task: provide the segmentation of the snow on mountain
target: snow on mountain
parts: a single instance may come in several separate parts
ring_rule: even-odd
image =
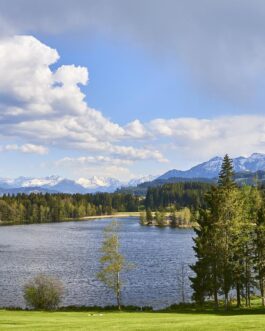
[[[100,177],[94,176],[90,178],[82,178],[75,180],[68,179],[57,176],[50,176],[42,178],[20,177],[14,179],[8,178],[0,178],[0,188],[12,191],[14,189],[21,188],[21,192],[25,192],[22,188],[35,188],[33,189],[39,188],[48,191],[60,192],[67,193],[93,193],[98,191],[107,192],[114,192],[118,188],[122,186],[122,183],[118,180],[113,178],[105,177]],[[31,190],[27,190],[28,192]]]
[[[167,172],[157,179],[166,179],[178,177],[181,178],[212,178],[217,177],[220,171],[223,158],[217,156],[207,161],[197,165],[188,170],[184,171],[174,169]],[[234,168],[235,172],[255,172],[259,170],[265,170],[265,154],[258,153],[254,153],[248,157],[243,157],[241,156],[233,159]]]
[[[145,182],[149,182],[154,180],[159,176],[149,175],[147,176],[145,176],[138,178],[131,179],[127,184],[126,186],[136,186],[140,184]]]
[[[62,180],[62,178],[58,176],[48,176],[50,177],[39,178],[23,177],[19,177],[14,179],[8,178],[0,178],[0,187],[4,188],[6,187],[10,188],[27,187],[37,187],[48,186],[52,187]]]
[[[48,176],[50,177],[38,178],[26,178],[23,180],[21,180],[21,182],[19,186],[24,187],[53,187],[59,183],[63,180],[63,178],[58,176]],[[18,182],[15,183],[18,184]]]
[[[90,188],[92,189],[100,187],[111,187],[116,188],[120,187],[122,183],[118,180],[113,178],[100,176],[94,176],[90,178],[80,178],[75,182],[77,183],[85,188]]]
[[[254,172],[260,170],[265,170],[265,155],[260,153],[253,153],[250,157],[245,160],[245,164],[244,164],[247,170],[250,171]]]
[[[82,193],[109,192],[113,192],[117,189],[123,186],[136,186],[144,182],[152,181],[156,179],[185,178],[214,178],[218,176],[221,166],[223,158],[218,156],[207,161],[197,165],[185,171],[173,169],[167,172],[159,177],[150,175],[138,178],[132,179],[125,183],[111,177],[95,176],[88,178],[80,178],[76,180],[69,179],[58,176],[50,176],[41,178],[27,177],[19,177],[14,179],[10,178],[0,178],[0,191],[8,193],[9,192],[29,192],[33,191],[46,192]],[[235,172],[255,172],[259,170],[265,170],[265,154],[258,153],[254,153],[248,157],[238,157],[233,160]]]
[[[168,179],[177,177],[182,178],[212,178],[218,175],[222,162],[222,158],[220,157],[214,157],[208,161],[195,166],[190,169],[185,171],[179,170],[174,169],[167,172],[158,178],[159,179]]]

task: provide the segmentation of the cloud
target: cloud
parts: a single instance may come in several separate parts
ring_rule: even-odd
[[[127,124],[124,129],[125,129],[127,135],[130,137],[142,139],[147,138],[149,137],[149,133],[146,130],[143,124],[137,119]]]
[[[189,118],[155,119],[147,123],[143,123],[137,119],[123,126],[108,119],[100,112],[92,108],[86,103],[84,94],[79,85],[87,84],[89,75],[87,68],[72,65],[62,66],[56,69],[52,69],[59,57],[57,51],[42,43],[32,36],[16,36],[0,40],[0,139],[5,142],[0,151],[15,151],[25,153],[36,153],[41,155],[54,148],[58,148],[62,151],[77,150],[84,156],[61,158],[56,164],[75,168],[78,173],[80,164],[84,174],[89,172],[115,174],[129,176],[129,167],[136,162],[142,162],[153,161],[161,163],[169,161],[174,168],[182,159],[186,164],[191,160],[197,162],[213,156],[228,153],[233,156],[250,154],[254,152],[265,152],[265,116],[252,116],[248,115],[220,117],[209,119]],[[6,144],[10,140],[16,144]]]
[[[244,155],[249,155],[255,151],[265,153],[265,116],[260,116],[242,115],[240,116],[230,116],[211,119],[183,118],[177,118],[168,120],[162,119],[158,119],[151,121],[148,125],[150,129],[157,138],[162,137],[167,139],[168,143],[167,148],[180,152],[184,159],[191,159],[204,160],[215,155],[223,155],[227,152],[233,156]]]
[[[24,118],[40,118],[44,116],[54,117],[69,114],[80,114],[86,112],[86,103],[83,101],[84,97],[77,84],[86,84],[88,77],[88,73],[86,68],[71,66],[62,66],[54,73],[50,70],[50,65],[54,64],[59,58],[57,51],[47,46],[31,36],[16,36],[11,38],[7,38],[0,41],[0,72],[1,76],[0,83],[0,105],[1,121],[21,121],[21,115]],[[62,85],[56,85],[59,81]]]
[[[0,2],[0,30],[5,34],[9,32],[25,33],[30,31],[46,33],[57,33],[79,31],[85,31],[86,35],[104,34],[114,39],[122,39],[130,42],[134,42],[158,56],[169,55],[184,66],[200,87],[206,89],[206,93],[242,103],[254,96],[258,87],[262,87],[264,83],[265,63],[265,2],[260,0],[224,0],[220,1],[204,0],[199,1],[195,0],[178,1],[172,0],[163,1],[159,0],[128,1],[120,0],[67,0],[47,1],[43,2],[33,0],[21,1]]]
[[[98,155],[100,156],[83,156],[75,158],[71,157],[65,157],[61,159],[56,161],[55,164],[57,166],[78,166],[82,165],[83,166],[88,166],[97,164],[106,165],[129,165],[133,162],[130,160],[123,159],[117,158],[113,158],[106,156]]]
[[[48,148],[40,145],[28,144],[20,145],[20,146],[16,144],[8,144],[10,145],[0,146],[0,150],[1,152],[18,151],[24,153],[41,154],[39,155],[47,154],[48,152]]]
[[[144,127],[138,120],[123,127],[108,119],[100,112],[88,106],[85,100],[85,96],[79,86],[88,83],[88,68],[71,65],[64,65],[53,71],[50,66],[56,63],[59,57],[57,51],[45,45],[32,36],[16,36],[0,40],[0,128],[2,136],[23,140],[27,142],[27,146],[43,145],[68,149],[78,149],[93,152],[105,153],[108,157],[117,156],[133,161],[152,159],[163,163],[165,159],[157,149],[140,146],[135,146],[134,139],[145,136]]]
[[[133,161],[127,159],[100,155],[95,156],[68,157],[65,157],[54,162],[55,167],[60,169],[65,168],[70,169],[73,174],[77,177],[81,176],[86,177],[86,176],[90,177],[96,175],[101,177],[104,172],[104,176],[107,176],[127,180],[133,176],[128,167],[128,166],[132,165]],[[87,180],[82,178],[83,185]]]
[[[130,179],[135,178],[135,175],[126,167],[115,165],[107,165],[98,164],[98,165],[87,167],[82,167],[78,170],[75,168],[71,168],[71,172],[73,177],[78,178],[83,178],[87,177],[89,178],[93,176],[100,176],[109,177],[117,179],[117,178],[122,181],[126,182]]]

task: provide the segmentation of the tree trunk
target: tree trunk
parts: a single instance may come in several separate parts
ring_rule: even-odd
[[[248,297],[249,299],[248,290],[248,276],[247,272],[248,268],[247,259],[245,261],[245,302],[247,307],[248,305]]]
[[[225,293],[225,309],[228,310],[228,293]]]
[[[240,285],[238,282],[236,286],[237,300],[237,307],[240,307],[241,306],[241,302],[240,289]]]
[[[216,287],[214,290],[214,299],[215,307],[217,310],[219,305],[218,300],[218,295]]]
[[[215,307],[217,310],[219,306],[218,297],[218,292],[217,279],[216,264],[214,267],[214,290],[213,288],[214,292],[214,301]]]
[[[265,305],[264,290],[264,284],[263,277],[260,281],[260,288],[262,303],[263,308]]]
[[[181,266],[181,285],[182,299],[182,303],[185,303],[185,269],[184,271],[185,267],[183,263]]]
[[[121,273],[117,272],[117,290],[116,294],[117,302],[118,310],[121,310],[121,301],[120,294],[121,296],[120,289],[120,274]]]
[[[251,306],[250,297],[250,287],[248,283],[248,306],[250,307]]]

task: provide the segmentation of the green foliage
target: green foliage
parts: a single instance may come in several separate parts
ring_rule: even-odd
[[[147,209],[146,212],[146,220],[147,224],[150,224],[148,225],[152,224],[153,218],[152,211],[149,209]]]
[[[24,285],[24,298],[27,304],[35,309],[48,310],[53,310],[58,307],[61,301],[63,294],[63,287],[62,283],[58,280],[52,277],[40,274],[34,278]]]
[[[255,249],[256,247],[255,256],[255,269],[257,273],[258,286],[259,286],[261,294],[262,301],[262,305],[265,306],[265,207],[264,203],[260,209],[259,209],[257,217],[257,222],[255,230]]]
[[[255,278],[262,279],[261,288],[263,285],[262,260],[265,249],[263,238],[263,225],[264,210],[260,208],[262,204],[261,193],[259,189],[255,187],[244,187],[238,188],[233,179],[233,173],[232,162],[226,154],[223,162],[217,187],[213,187],[206,195],[207,207],[200,210],[200,214],[197,221],[199,226],[195,231],[197,235],[194,240],[195,244],[194,248],[197,258],[197,262],[192,267],[195,274],[191,279],[194,292],[193,296],[197,303],[202,304],[207,296],[214,297],[215,304],[218,306],[218,295],[223,293],[226,307],[228,307],[228,302],[229,294],[232,289],[236,289],[237,301],[237,305],[240,306],[242,295],[245,299],[246,305],[250,305],[251,290],[256,286]],[[254,273],[255,269],[261,270],[261,273]]]
[[[140,215],[140,224],[142,225],[146,225],[146,221],[147,223],[146,218],[146,213],[145,212],[141,212]]]
[[[29,223],[56,222],[66,219],[72,218],[76,219],[88,216],[94,216],[108,214],[118,211],[138,211],[140,202],[139,198],[131,195],[132,194],[110,193],[98,193],[94,194],[72,194],[32,194],[28,195],[24,194],[19,194],[15,196],[11,196],[7,195],[0,198],[0,222]]]
[[[218,182],[218,186],[226,189],[230,189],[235,187],[236,185],[234,179],[235,173],[234,175],[233,167],[233,163],[232,158],[231,160],[227,154],[224,157],[219,176]]]
[[[167,222],[166,217],[164,212],[156,211],[155,214],[155,224],[158,226],[163,227],[167,225]]]
[[[196,210],[200,207],[205,206],[205,201],[204,197],[206,193],[210,188],[210,184],[198,182],[180,182],[182,183],[166,184],[161,186],[153,187],[148,188],[146,196],[145,205],[146,209],[157,210],[164,209],[168,207],[173,207],[179,209],[184,207],[188,207]]]
[[[104,240],[102,244],[101,251],[102,254],[100,258],[100,270],[97,276],[100,281],[104,283],[108,287],[113,290],[116,296],[118,308],[121,309],[121,292],[123,285],[121,277],[121,272],[125,272],[129,270],[132,266],[127,262],[123,256],[120,251],[120,245],[118,233],[119,227],[118,223],[114,220],[111,224],[104,229]]]

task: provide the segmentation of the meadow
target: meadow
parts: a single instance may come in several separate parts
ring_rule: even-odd
[[[59,331],[82,330],[101,331],[109,330],[128,331],[132,330],[155,331],[175,331],[179,330],[184,331],[210,331],[214,330],[219,331],[254,330],[265,330],[265,315],[263,310],[242,311],[220,312],[216,313],[212,312],[128,312],[106,311],[83,311],[79,312],[63,311],[54,312],[32,311],[20,311],[0,310],[0,331],[10,330],[29,331]]]

